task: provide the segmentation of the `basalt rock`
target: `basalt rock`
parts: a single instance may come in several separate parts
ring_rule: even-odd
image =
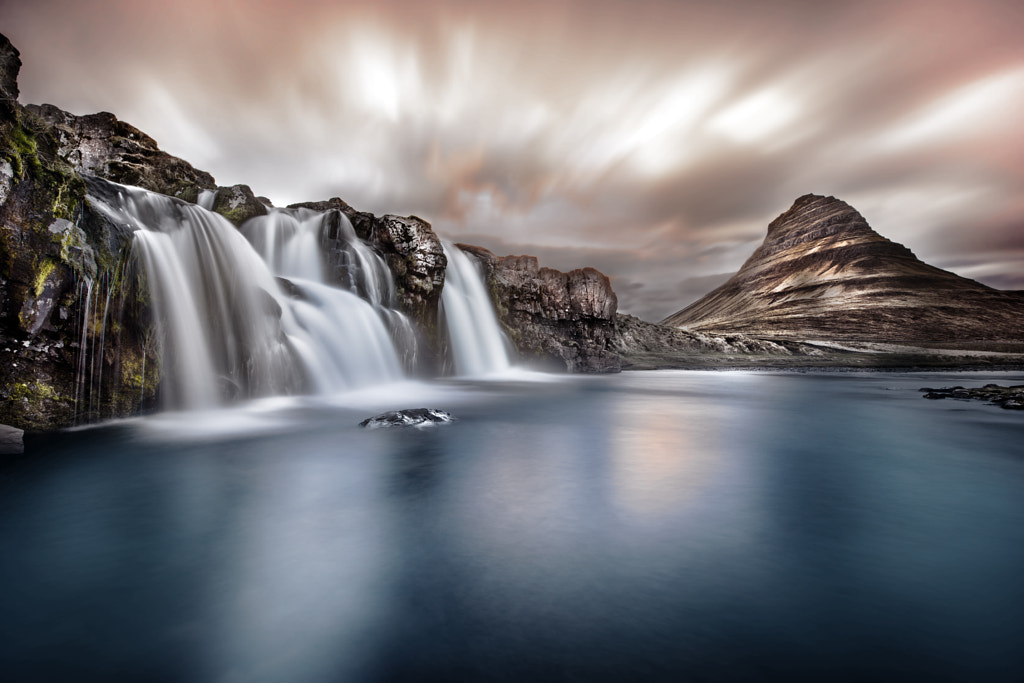
[[[770,224],[764,242],[728,282],[662,322],[667,325],[705,332],[736,333],[777,338],[912,342],[1015,341],[1024,337],[1024,292],[999,291],[921,262],[910,250],[877,234],[854,208],[833,197],[805,195]]]
[[[372,429],[384,427],[424,427],[453,422],[454,417],[446,411],[436,409],[418,408],[386,412],[364,420],[360,422],[360,426]]]
[[[7,117],[12,117],[17,107],[19,96],[19,90],[17,79],[22,65],[19,52],[4,35],[0,35],[0,116]]]
[[[195,202],[201,189],[213,189],[217,186],[209,173],[196,169],[185,161],[160,150],[155,140],[138,129],[106,112],[83,116],[74,115],[48,104],[29,105],[25,108],[53,127],[58,144],[56,152],[79,173],[92,175],[123,184],[139,186],[149,190]]]
[[[267,206],[255,196],[249,185],[238,184],[231,186],[218,188],[212,204],[212,210],[222,215],[237,227],[241,226],[245,221],[253,217],[266,215],[268,211]]]
[[[415,216],[403,217],[392,215],[384,215],[373,220],[368,240],[383,256],[395,280],[399,308],[419,327],[425,338],[427,357],[426,364],[435,368],[439,367],[441,355],[438,322],[439,305],[447,263],[440,240],[427,222]]]
[[[486,249],[470,245],[457,244],[459,248],[478,259],[484,266],[487,283],[501,324],[524,360],[547,368],[571,372],[618,372],[621,368],[621,359],[613,351],[613,341],[616,335],[616,318],[617,300],[607,276],[592,268],[577,269],[567,273],[540,266],[534,256],[512,256],[498,257]]]
[[[931,400],[939,400],[948,398],[962,400],[982,400],[1009,410],[1024,410],[1024,385],[1004,386],[993,384],[987,384],[979,388],[967,388],[960,386],[937,388],[920,388],[924,398]]]
[[[296,203],[288,206],[288,208],[305,208],[320,212],[326,212],[332,210],[337,210],[346,215],[353,227],[358,237],[369,242],[373,229],[373,224],[378,218],[371,213],[357,210],[338,197],[334,197],[328,200]]]
[[[146,351],[147,309],[128,282],[135,279],[126,265],[129,242],[121,226],[112,225],[86,201],[87,183],[62,155],[63,131],[15,102],[6,100],[0,114],[0,421],[32,432],[69,425],[82,418],[130,414],[154,399],[157,362],[152,343]],[[9,95],[16,95],[17,51],[0,35],[0,87]]]

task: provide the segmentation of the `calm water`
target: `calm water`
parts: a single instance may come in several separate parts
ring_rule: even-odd
[[[918,387],[1024,382],[1022,374],[772,374],[665,372],[548,381],[416,386],[329,402],[277,401],[215,416],[166,417],[105,426],[29,443],[29,454],[0,463],[0,676],[11,681],[337,681],[854,680],[1007,681],[1024,679],[1024,415],[977,402],[925,401]],[[355,423],[381,409],[424,405],[449,409],[460,421],[428,430],[361,430]]]

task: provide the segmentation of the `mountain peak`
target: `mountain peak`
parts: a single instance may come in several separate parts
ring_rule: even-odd
[[[855,208],[835,197],[810,194],[799,197],[792,206],[769,224],[765,240],[730,280],[701,299],[664,320],[663,324],[710,332],[736,332],[759,335],[804,338],[912,340],[999,339],[1021,336],[1024,316],[1024,297],[1011,292],[1001,292],[921,262],[910,250],[877,234]]]

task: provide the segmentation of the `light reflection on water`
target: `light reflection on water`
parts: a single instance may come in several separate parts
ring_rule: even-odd
[[[23,680],[163,680],[200,681],[849,679],[1018,680],[1024,671],[1024,422],[1020,415],[978,403],[923,401],[920,385],[1024,383],[1020,375],[797,374],[658,372],[602,377],[402,385],[359,396],[265,402],[227,413],[130,421],[29,443],[29,454],[0,465],[0,581],[6,597],[0,625],[0,664]],[[460,420],[434,429],[364,431],[354,425],[378,410],[417,405],[450,409]]]

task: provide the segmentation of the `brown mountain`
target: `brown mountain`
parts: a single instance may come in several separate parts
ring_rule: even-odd
[[[929,342],[994,341],[1024,341],[1024,292],[997,290],[921,262],[910,250],[877,234],[853,207],[833,197],[804,195],[770,224],[764,242],[728,282],[665,320],[661,324],[701,331],[732,332],[779,338]]]

